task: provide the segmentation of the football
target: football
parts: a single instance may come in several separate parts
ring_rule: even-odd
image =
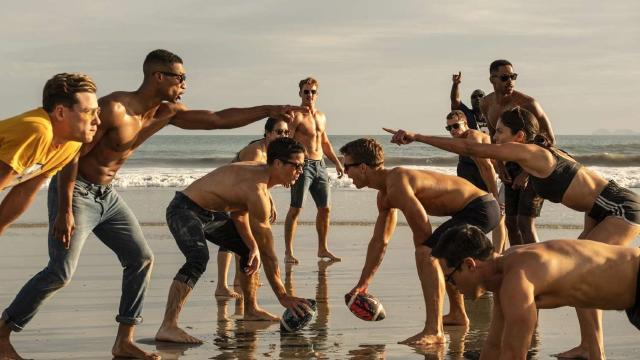
[[[367,293],[350,293],[345,295],[345,302],[350,311],[359,318],[366,321],[378,321],[383,320],[386,316],[385,311],[380,301],[372,295]]]
[[[316,313],[317,305],[316,300],[312,299],[305,299],[309,302],[309,306],[312,312],[306,312],[303,317],[295,317],[293,313],[290,309],[286,309],[281,318],[280,324],[280,328],[281,332],[293,332],[298,331],[305,327],[313,318]]]

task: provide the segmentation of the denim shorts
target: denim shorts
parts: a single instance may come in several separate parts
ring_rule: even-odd
[[[308,158],[305,162],[303,172],[295,183],[291,188],[291,201],[290,206],[294,208],[302,208],[307,188],[309,190],[317,208],[325,208],[329,207],[329,202],[330,184],[327,169],[324,160],[310,160]]]

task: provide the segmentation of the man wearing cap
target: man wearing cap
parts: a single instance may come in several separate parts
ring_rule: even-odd
[[[463,112],[467,120],[467,123],[470,129],[479,130],[485,133],[488,133],[488,128],[486,119],[480,110],[480,101],[485,95],[484,91],[480,89],[474,90],[471,95],[471,102],[472,108],[470,109],[461,101],[459,87],[462,78],[461,71],[457,74],[452,74],[452,85],[450,97],[451,101],[451,111],[458,110]]]

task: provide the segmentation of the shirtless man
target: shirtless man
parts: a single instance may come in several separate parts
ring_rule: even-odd
[[[525,359],[538,320],[537,309],[554,308],[565,306],[611,310],[625,310],[631,323],[640,330],[640,249],[615,246],[588,240],[549,240],[541,243],[512,247],[501,256],[495,253],[489,239],[475,226],[462,225],[447,231],[432,252],[433,256],[440,258],[447,280],[467,296],[477,298],[487,291],[492,291],[494,295],[494,305],[491,326],[481,354],[481,359]],[[595,348],[588,359],[605,359]]]
[[[91,143],[81,151],[81,157],[67,166],[53,179],[49,188],[49,210],[50,228],[49,248],[50,260],[48,266],[26,284],[6,311],[13,323],[23,326],[32,318],[46,299],[69,282],[76,268],[84,243],[91,231],[116,253],[123,267],[123,289],[119,312],[116,317],[119,327],[112,353],[114,357],[129,357],[149,359],[159,359],[159,354],[145,352],[134,343],[133,336],[135,325],[140,324],[143,300],[153,264],[153,256],[135,216],[113,188],[112,182],[121,166],[145,140],[168,124],[187,129],[214,129],[239,127],[269,116],[293,115],[288,113],[298,108],[282,106],[261,106],[243,109],[232,108],[216,112],[203,110],[189,111],[178,101],[186,88],[186,74],[180,57],[166,50],[155,50],[148,54],[143,65],[144,81],[137,91],[129,92],[115,92],[99,99],[102,123]]]
[[[492,193],[496,199],[499,199],[495,173],[491,159],[464,156],[460,155],[457,167],[457,176],[464,178],[482,190]],[[445,129],[450,132],[451,136],[455,138],[460,138],[479,143],[492,143],[489,135],[480,131],[469,128],[467,119],[464,113],[460,110],[454,110],[447,115]],[[496,227],[492,233],[492,238],[494,247],[498,252],[502,251],[506,238],[506,232],[504,226],[504,217],[501,216],[500,224]]]
[[[241,162],[223,166],[198,179],[183,191],[177,193],[167,210],[167,223],[180,249],[186,258],[186,262],[178,272],[170,287],[164,319],[156,335],[156,340],[196,344],[202,341],[188,334],[178,326],[178,317],[191,291],[206,268],[209,256],[206,240],[230,250],[241,257],[239,278],[243,294],[245,320],[278,321],[277,317],[260,308],[256,301],[257,272],[261,258],[269,282],[279,302],[296,313],[304,315],[303,308],[308,305],[306,300],[288,295],[282,283],[269,220],[272,204],[269,189],[275,185],[292,185],[301,174],[304,163],[304,146],[290,138],[280,138],[268,144],[266,165],[258,162]]]
[[[316,79],[310,77],[299,81],[299,95],[302,100],[301,105],[310,109],[310,113],[300,113],[289,124],[289,129],[292,137],[303,144],[307,151],[307,157],[303,174],[301,178],[291,189],[291,200],[290,207],[285,220],[285,262],[297,264],[298,260],[294,255],[293,246],[299,215],[302,209],[305,193],[308,188],[317,207],[316,226],[318,237],[318,257],[339,261],[341,260],[329,251],[327,242],[330,206],[329,201],[329,180],[326,166],[322,156],[325,155],[335,164],[338,177],[342,177],[343,173],[342,165],[335,154],[326,132],[326,115],[315,108],[318,96],[318,83]]]
[[[535,218],[539,216],[544,200],[536,194],[528,183],[528,174],[515,164],[508,163],[503,165],[500,161],[495,168],[505,186],[505,200],[506,224],[511,245],[537,242],[538,238],[535,226]],[[537,118],[541,131],[551,142],[555,143],[554,133],[549,120],[539,103],[533,98],[514,89],[515,84],[518,74],[514,72],[512,64],[506,60],[496,60],[490,64],[490,81],[495,91],[484,97],[480,104],[480,109],[487,119],[491,139],[494,136],[498,119],[503,112],[519,106],[531,112]]]
[[[386,248],[395,228],[398,209],[402,211],[412,231],[415,250],[415,260],[424,298],[426,311],[426,320],[424,329],[417,334],[401,342],[405,344],[440,344],[445,342],[442,313],[445,287],[442,270],[435,259],[431,257],[431,250],[439,241],[444,231],[453,226],[461,224],[471,224],[481,227],[484,232],[489,232],[498,224],[500,215],[499,205],[492,195],[474,186],[466,180],[456,176],[451,176],[425,170],[415,170],[398,167],[391,169],[384,169],[384,156],[382,148],[375,140],[362,138],[345,144],[340,150],[344,157],[344,170],[357,188],[369,187],[378,190],[377,203],[379,213],[368,248],[365,262],[360,279],[357,284],[350,292],[365,292],[383,259]],[[447,320],[457,323],[468,324],[462,294],[456,293],[450,298],[451,310]],[[428,215],[452,217],[433,231]]]
[[[267,147],[270,142],[281,137],[288,137],[289,133],[288,126],[284,120],[269,117],[265,123],[264,132],[264,138],[252,141],[237,153],[232,162],[253,161],[263,163],[267,163]],[[217,256],[218,280],[215,292],[216,298],[240,298],[241,294],[229,288],[226,282],[232,255],[230,251],[224,247],[220,247]],[[270,196],[271,208],[270,220],[272,224],[276,221],[277,213],[271,197]],[[236,256],[236,270],[234,278],[234,287],[239,286],[239,276],[238,259]]]
[[[96,94],[96,85],[87,75],[62,73],[54,76],[45,83],[43,93],[42,108],[38,108],[8,119],[0,121],[0,190],[13,186],[0,205],[0,234],[28,208],[43,183],[76,157],[83,143],[91,143],[100,122],[98,117],[99,109]],[[21,331],[26,323],[19,323],[13,312],[5,311],[0,319],[0,359],[22,359],[11,345],[9,337],[12,331]]]

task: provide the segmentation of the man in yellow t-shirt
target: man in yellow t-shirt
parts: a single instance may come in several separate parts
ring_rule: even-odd
[[[36,192],[48,178],[52,176],[68,163],[75,160],[83,143],[91,143],[100,121],[98,117],[99,110],[96,94],[96,86],[89,76],[81,74],[60,73],[48,80],[43,89],[43,107],[0,121],[0,191],[12,187],[0,204],[0,234],[28,208],[35,196]]]

